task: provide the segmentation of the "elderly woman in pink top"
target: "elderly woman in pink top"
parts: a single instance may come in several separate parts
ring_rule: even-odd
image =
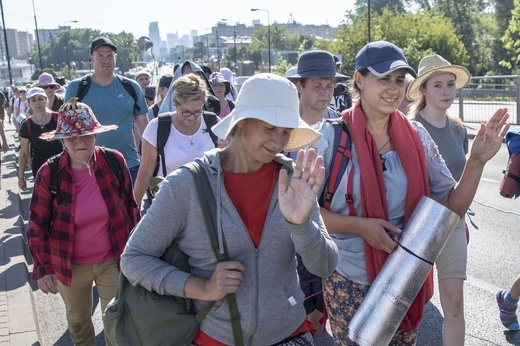
[[[56,130],[42,134],[40,138],[48,140],[61,140],[64,148],[62,153],[48,160],[36,174],[27,230],[28,242],[34,265],[32,276],[43,293],[60,294],[65,304],[69,331],[74,345],[95,345],[95,334],[91,317],[92,305],[92,286],[95,281],[103,312],[115,294],[119,275],[119,259],[131,231],[139,219],[139,211],[133,195],[130,174],[122,154],[117,151],[95,146],[96,134],[115,129],[116,125],[104,126],[99,123],[89,107],[73,98],[60,108]]]

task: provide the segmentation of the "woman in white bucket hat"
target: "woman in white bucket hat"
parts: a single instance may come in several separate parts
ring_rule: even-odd
[[[214,149],[194,161],[202,166],[208,177],[217,205],[217,224],[219,239],[225,238],[230,261],[217,263],[209,242],[196,192],[192,175],[187,169],[180,169],[170,174],[164,182],[151,207],[133,233],[122,257],[121,270],[133,285],[137,284],[155,292],[192,298],[195,312],[201,311],[210,300],[225,308],[212,309],[202,322],[194,343],[200,345],[224,345],[234,344],[230,315],[225,296],[229,293],[236,293],[243,337],[250,345],[289,345],[296,338],[299,345],[312,345],[313,324],[307,323],[302,294],[296,271],[296,252],[301,256],[309,271],[321,277],[328,277],[337,263],[337,249],[326,231],[319,213],[317,198],[324,176],[321,157],[314,159],[314,151],[310,150],[305,161],[302,150],[295,163],[279,153],[283,150],[292,151],[308,146],[321,137],[318,133],[300,120],[296,87],[288,79],[272,74],[260,74],[252,77],[245,82],[238,97],[235,110],[211,129],[221,138],[232,137],[230,145],[223,149]],[[186,273],[162,261],[159,257],[174,240],[189,257],[192,273]]]

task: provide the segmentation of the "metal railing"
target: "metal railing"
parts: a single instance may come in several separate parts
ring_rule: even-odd
[[[458,115],[463,122],[486,122],[494,113],[499,108],[508,108],[510,116],[509,121],[512,124],[519,124],[518,116],[520,113],[520,76],[512,75],[506,76],[486,76],[472,77],[470,83],[463,89],[459,90],[457,99],[453,104],[449,111],[454,116]]]

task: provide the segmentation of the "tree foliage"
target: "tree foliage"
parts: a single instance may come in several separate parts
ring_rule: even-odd
[[[392,42],[402,49],[412,67],[416,68],[420,60],[423,56],[435,53],[439,54],[454,64],[467,65],[469,58],[467,52],[463,44],[456,34],[453,26],[449,21],[430,12],[421,13],[409,13],[401,15],[395,15],[388,9],[384,9],[382,15],[374,15],[372,19],[372,40],[386,40]],[[354,60],[357,53],[367,42],[366,23],[355,18],[351,18],[352,25],[344,25],[340,27],[336,36],[336,41],[331,46],[331,52],[340,53],[344,56],[343,72],[351,75],[354,70]]]
[[[520,73],[520,0],[514,0],[514,4],[513,8],[511,12],[511,16],[508,27],[503,38],[504,46],[506,50],[510,52],[512,58],[508,61],[501,61],[501,65],[511,69],[509,70],[516,74]]]
[[[61,32],[55,36],[46,44],[40,46],[42,57],[43,68],[49,68],[57,72],[63,69],[67,72],[67,61],[76,63],[78,69],[81,69],[82,62],[86,63],[89,61],[90,47],[92,40],[100,36],[105,36],[111,39],[117,48],[117,65],[123,73],[133,67],[133,62],[137,61],[139,52],[138,51],[135,37],[131,33],[122,32],[118,34],[104,33],[98,30],[88,29],[69,29]],[[39,59],[38,52],[36,49],[29,58],[29,62],[39,65]],[[67,49],[68,51],[68,60],[67,57]]]

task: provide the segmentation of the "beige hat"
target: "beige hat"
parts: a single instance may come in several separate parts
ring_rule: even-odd
[[[290,138],[284,150],[287,151],[295,151],[310,145],[320,138],[321,134],[301,120],[299,113],[299,104],[297,92],[295,85],[286,78],[274,74],[262,73],[251,77],[243,84],[237,99],[234,110],[221,121],[212,127],[212,131],[220,138],[226,138],[238,122],[245,119],[252,118],[266,122],[273,126],[293,129],[291,132]]]
[[[457,65],[453,65],[439,55],[435,54],[422,58],[419,65],[417,78],[410,84],[407,94],[407,98],[411,100],[416,100],[420,98],[422,94],[420,88],[429,78],[435,75],[446,73],[450,73],[455,75],[455,82],[456,90],[465,87],[469,82],[471,77],[469,72],[466,68]]]

